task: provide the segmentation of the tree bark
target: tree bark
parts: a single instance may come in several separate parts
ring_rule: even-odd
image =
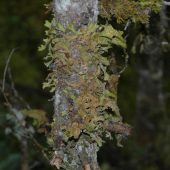
[[[141,52],[138,57],[138,68],[139,82],[137,98],[137,131],[140,142],[153,141],[149,139],[155,136],[159,126],[160,117],[162,117],[165,110],[165,104],[164,95],[162,91],[163,68],[163,51],[162,46],[164,31],[166,24],[165,18],[164,16],[165,12],[163,7],[160,15],[155,16],[151,16],[150,24],[146,28],[146,34],[143,39],[143,48]],[[145,135],[140,139],[141,133]],[[141,139],[147,140],[143,141]]]
[[[64,75],[60,72],[57,72],[57,76],[59,81],[58,84],[60,84],[55,91],[54,112],[55,110],[54,119],[53,131],[55,144],[56,149],[52,159],[51,164],[56,166],[59,170],[62,161],[64,165],[65,164],[63,168],[70,170],[98,170],[99,168],[97,160],[97,153],[98,149],[97,144],[93,143],[89,143],[85,136],[81,136],[81,138],[75,145],[73,142],[66,146],[62,141],[63,135],[62,131],[60,127],[69,125],[72,119],[71,114],[73,115],[76,110],[74,107],[74,104],[70,98],[66,95],[64,91],[68,86],[61,80],[67,80],[67,82],[74,82],[80,78],[78,73],[82,72],[85,68],[81,65],[80,67],[76,62],[72,64],[72,68],[75,68],[77,72],[73,72],[70,77]],[[98,0],[88,0],[84,1],[80,0],[54,0],[53,4],[54,8],[55,18],[57,23],[61,23],[65,28],[70,24],[74,24],[75,30],[85,26],[90,22],[97,22],[98,12]],[[75,47],[76,45],[74,41],[70,50],[71,52],[71,56],[75,61],[80,58],[80,54],[79,50]],[[76,95],[80,94],[78,89],[73,88],[69,90]],[[64,117],[60,114],[64,112],[70,112],[69,116]],[[74,108],[71,112],[69,109],[71,105]],[[68,152],[70,154],[64,154]]]

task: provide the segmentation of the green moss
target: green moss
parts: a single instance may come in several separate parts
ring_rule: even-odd
[[[111,0],[101,0],[100,5],[101,16],[105,18],[110,20],[113,17],[115,17],[118,23],[123,23],[130,19],[131,20],[134,22],[148,23],[149,21],[149,11],[152,11],[157,12],[160,10],[161,6],[161,1],[159,0],[149,0],[151,1],[145,0],[141,0],[137,1],[131,0],[115,0],[117,1]]]

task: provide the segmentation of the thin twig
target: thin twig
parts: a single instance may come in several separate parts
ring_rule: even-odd
[[[2,88],[2,92],[6,91],[5,90],[5,86],[6,76],[8,68],[11,58],[16,50],[18,48],[13,48],[10,53],[6,62],[6,63],[3,76]]]
[[[37,161],[33,163],[34,164],[30,166],[30,170],[35,169],[39,164],[40,166],[40,162]]]
[[[128,54],[126,54],[125,59],[125,63],[123,69],[118,73],[121,74],[125,71],[128,66],[129,57]]]
[[[41,150],[40,151],[43,155],[45,159],[49,162],[50,162],[50,160],[43,146],[32,136],[30,136],[30,138],[32,142],[37,148],[37,149]]]
[[[8,73],[9,79],[11,83],[11,90],[12,90],[14,95],[16,98],[17,99],[22,102],[23,102],[25,106],[27,109],[31,109],[31,108],[27,102],[22,98],[22,95],[21,97],[15,87],[15,83],[14,83],[11,71],[10,66],[8,69]]]

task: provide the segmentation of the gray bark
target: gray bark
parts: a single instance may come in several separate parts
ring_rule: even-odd
[[[72,67],[78,71],[76,72],[72,72],[71,76],[63,75],[61,71],[56,72],[59,81],[58,83],[59,85],[55,91],[54,112],[54,123],[52,131],[54,137],[55,145],[55,152],[52,159],[51,164],[56,166],[59,169],[61,165],[61,161],[64,165],[63,169],[64,168],[68,170],[95,170],[99,169],[97,161],[97,154],[98,148],[95,143],[89,143],[85,136],[81,136],[78,142],[70,142],[69,144],[65,144],[62,139],[63,137],[63,133],[61,129],[62,126],[66,126],[70,123],[72,115],[76,113],[76,107],[75,109],[73,101],[65,94],[64,90],[68,86],[61,80],[67,80],[67,82],[73,82],[79,79],[79,75],[77,72],[81,72],[85,71],[83,67],[75,62]],[[69,23],[73,24],[76,29],[85,26],[90,22],[97,22],[98,12],[98,0],[88,0],[84,1],[80,0],[54,0],[54,10],[56,21],[62,24],[65,28]],[[79,51],[74,46],[74,41],[70,50],[72,58],[76,59],[80,57]],[[73,88],[69,91],[75,95],[79,95],[79,90]],[[64,112],[69,112],[69,116],[60,116]],[[71,105],[74,109],[71,112],[69,109]]]
[[[151,19],[150,23],[146,29],[147,30],[147,34],[145,35],[143,45],[143,49],[141,53],[139,54],[138,59],[138,68],[139,82],[137,98],[137,128],[140,139],[141,132],[145,135],[146,139],[151,139],[157,131],[158,126],[159,128],[159,123],[160,117],[162,117],[165,110],[165,104],[164,95],[162,91],[163,68],[163,57],[162,44],[163,40],[164,30],[166,26],[165,14],[165,10],[163,6],[160,16],[156,16],[151,17]]]

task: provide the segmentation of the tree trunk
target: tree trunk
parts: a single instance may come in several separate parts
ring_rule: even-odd
[[[137,98],[137,131],[140,142],[152,141],[159,127],[160,117],[164,118],[163,117],[165,110],[165,105],[164,96],[162,90],[163,68],[163,51],[162,46],[164,30],[166,26],[166,21],[164,15],[165,11],[163,6],[160,16],[152,16],[150,23],[146,28],[146,34],[143,38],[143,48],[141,52],[138,57],[138,68],[139,82]],[[144,135],[140,139],[141,133]],[[147,141],[141,141],[142,138]]]
[[[82,66],[82,64],[80,67],[76,61],[80,57],[80,53],[76,46],[76,42],[73,42],[70,50],[71,52],[71,56],[75,61],[72,66],[78,72],[72,72],[70,77],[62,74],[62,72],[57,72],[57,77],[59,81],[58,84],[61,84],[57,88],[55,92],[54,111],[55,109],[53,132],[55,140],[56,149],[51,164],[55,165],[59,169],[61,165],[61,162],[63,162],[63,168],[70,170],[98,170],[99,168],[97,160],[97,153],[98,149],[97,144],[93,143],[89,143],[85,136],[81,136],[78,142],[75,143],[70,141],[70,145],[65,145],[62,140],[63,136],[63,131],[62,133],[61,127],[69,125],[71,121],[73,115],[75,114],[76,110],[72,101],[65,93],[65,89],[67,89],[67,84],[62,81],[63,79],[70,83],[74,82],[80,78],[79,73],[84,71],[84,69],[89,69]],[[62,24],[66,28],[69,24],[73,24],[75,29],[78,29],[85,26],[90,22],[97,22],[98,12],[98,0],[88,0],[84,1],[80,0],[54,0],[54,8],[55,18],[57,22]],[[73,94],[78,95],[80,90],[73,88],[68,90]],[[71,112],[70,116],[62,116],[61,113],[66,113]],[[69,111],[71,105],[74,109]]]

